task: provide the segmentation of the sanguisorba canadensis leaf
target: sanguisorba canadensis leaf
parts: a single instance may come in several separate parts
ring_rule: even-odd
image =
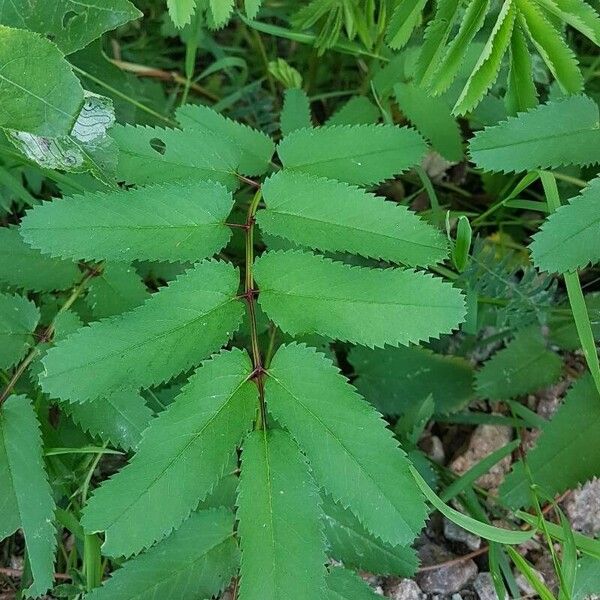
[[[0,369],[8,369],[21,359],[33,341],[33,333],[41,315],[35,304],[23,296],[0,293]]]

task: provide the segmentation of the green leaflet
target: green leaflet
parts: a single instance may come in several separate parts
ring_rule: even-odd
[[[262,0],[244,0],[244,6],[246,14],[249,19],[254,19],[257,15],[262,4]]]
[[[562,366],[562,360],[557,354],[547,349],[545,341],[538,327],[523,330],[502,350],[494,354],[477,374],[476,379],[476,390],[480,397],[496,400],[504,400],[535,391],[553,383],[560,377]]]
[[[502,59],[509,45],[516,15],[516,9],[513,0],[504,0],[496,22],[488,39],[485,44],[481,53],[453,109],[453,114],[464,114],[475,107],[495,81],[501,66]]]
[[[306,461],[295,442],[283,430],[255,431],[248,435],[243,444],[242,465],[237,504],[242,556],[239,600],[278,600],[284,598],[311,600],[323,597],[324,587],[325,542],[321,521],[320,497]]]
[[[0,7],[0,23],[33,31],[51,39],[63,53],[69,54],[84,47],[107,31],[112,30],[134,19],[141,18],[142,14],[129,0],[88,0],[81,2],[74,0],[11,0]]]
[[[282,170],[268,179],[263,185],[263,196],[267,208],[257,212],[257,223],[266,233],[283,237],[300,245],[316,249],[332,251],[343,251],[415,266],[422,266],[439,262],[447,256],[447,242],[440,232],[403,206],[393,204],[353,186],[338,181],[314,177],[310,175]]]
[[[315,333],[335,339],[350,341],[369,346],[408,344],[449,332],[463,320],[465,312],[463,298],[459,291],[441,280],[425,274],[406,269],[371,269],[351,266],[316,255],[300,251],[266,252],[255,263],[255,276],[260,289],[259,302],[266,314],[286,332],[294,335]]]
[[[581,348],[581,342],[578,335],[575,323],[569,304],[561,306],[569,311],[567,314],[561,314],[553,315],[548,319],[549,335],[550,342],[557,345],[562,349],[571,350],[576,350]],[[600,341],[600,293],[596,292],[586,293],[585,300],[586,312],[588,314],[594,338]]]
[[[0,506],[0,540],[5,538],[21,527],[25,538],[28,559],[33,577],[33,583],[27,591],[30,596],[41,596],[53,585],[54,557],[56,545],[56,532],[54,524],[54,501],[45,470],[42,453],[42,442],[36,414],[31,402],[26,396],[11,396],[0,407]]]
[[[510,44],[510,53],[509,70],[505,102],[509,115],[515,115],[520,112],[525,111],[537,105],[537,91],[532,76],[532,61],[522,27],[517,22],[513,28]]]
[[[307,456],[317,481],[334,499],[350,509],[367,529],[382,540],[393,545],[409,544],[423,527],[425,513],[423,499],[409,471],[409,462],[378,413],[356,393],[354,389],[325,356],[308,347],[294,343],[280,347],[273,359],[265,385],[266,400],[269,413],[291,433]]]
[[[421,14],[427,0],[404,0],[401,2],[397,3],[389,23],[386,39],[389,46],[394,49],[401,49],[409,40],[411,35],[421,18]]]
[[[22,288],[33,291],[47,291],[62,290],[72,286],[83,276],[74,262],[49,257],[42,254],[25,243],[19,233],[19,227],[0,227],[0,282],[16,288]]]
[[[422,135],[430,141],[433,148],[449,161],[459,161],[463,158],[462,140],[460,130],[458,125],[445,101],[428,93],[425,89],[410,83],[397,83],[394,87],[394,92],[399,106],[402,111]]]
[[[245,432],[250,428],[257,406],[257,387],[248,379],[253,367],[245,351],[236,349],[229,352],[223,352],[203,363],[173,403],[153,420],[144,432],[134,457],[119,473],[103,483],[94,493],[84,511],[82,524],[87,533],[106,531],[103,552],[112,556],[128,556],[144,549],[166,536],[173,528],[177,528],[212,490],[223,475],[232,454]]]
[[[282,135],[286,136],[297,130],[305,128],[311,128],[312,124],[309,99],[303,90],[297,88],[285,89],[283,107],[280,118],[280,127]]]
[[[597,45],[600,45],[600,18],[592,6],[583,0],[536,0],[541,7],[560,18],[563,21],[579,31]]]
[[[40,385],[49,396],[76,402],[80,402],[108,396],[117,390],[151,386],[161,383],[195,365],[226,342],[239,325],[244,307],[235,297],[239,282],[237,269],[228,263],[213,261],[203,261],[184,273],[168,286],[152,296],[147,302],[128,313],[93,323],[58,343],[43,359],[44,370],[40,376]]]
[[[241,154],[229,138],[216,136],[208,132],[188,131],[147,127],[143,126],[117,125],[111,129],[110,135],[119,147],[119,159],[117,169],[117,177],[128,183],[140,184],[159,183],[189,179],[221,183],[229,189],[236,189],[238,182],[235,171],[240,161]]]
[[[2,111],[0,111],[0,127],[22,131],[42,136],[60,136],[69,134],[84,102],[82,86],[61,53],[54,44],[38,34],[26,30],[0,26],[0,88],[2,92]]]
[[[326,598],[329,600],[377,600],[381,598],[372,588],[355,573],[342,567],[332,567],[329,572],[326,579],[328,590]]]
[[[583,166],[600,161],[600,131],[598,127],[599,113],[597,104],[591,98],[581,95],[577,95],[554,101],[513,117],[493,127],[488,127],[474,135],[470,143],[470,154],[477,166],[485,170],[509,172],[528,171],[539,169],[552,168],[571,164]]]
[[[62,403],[61,407],[80,427],[94,436],[98,436],[101,440],[119,448],[126,450],[134,449],[140,441],[143,432],[150,422],[153,416],[152,410],[147,406],[144,400],[137,392],[129,391],[118,391],[109,396],[83,403]]]
[[[366,96],[354,96],[347,102],[328,119],[326,123],[327,126],[342,125],[352,125],[373,124],[378,122],[380,118],[380,111]]]
[[[600,592],[600,559],[589,556],[584,556],[577,562],[577,572],[573,597],[574,600],[585,600]]]
[[[190,23],[196,9],[196,0],[167,0],[168,11],[171,18],[176,27],[181,28]]]
[[[268,169],[270,161],[275,151],[275,144],[268,136],[257,130],[227,118],[215,111],[205,106],[188,104],[177,109],[176,113],[177,119],[184,131],[191,134],[197,133],[208,133],[220,138],[224,138],[240,152],[239,171],[246,175],[261,175]]]
[[[436,413],[443,414],[454,412],[465,406],[474,396],[474,371],[467,361],[459,357],[436,354],[426,349],[412,346],[407,348],[402,347],[371,350],[358,347],[352,349],[349,355],[349,361],[353,366],[357,377],[354,383],[360,393],[384,414],[395,415],[403,414],[412,406],[423,401],[429,394],[433,397]]]
[[[348,567],[369,572],[407,577],[414,575],[418,565],[418,561],[415,550],[409,546],[394,546],[385,543],[368,533],[352,513],[326,497],[323,504],[325,532],[329,544],[331,556]]]
[[[579,195],[569,199],[568,204],[562,206],[548,217],[538,233],[533,236],[533,241],[530,247],[535,265],[540,269],[544,271],[563,273],[580,269],[591,263],[597,263],[600,259],[600,249],[598,243],[600,232],[600,177],[590,181],[587,187]]]
[[[174,532],[166,539],[144,553],[128,561],[119,569],[99,588],[86,595],[86,600],[146,600],[150,598],[203,598],[215,596],[225,587],[234,574],[239,560],[239,553],[233,537],[234,516],[227,510],[222,508],[195,512]]]
[[[209,0],[209,4],[215,28],[219,28],[225,25],[229,20],[234,8],[234,0]]]
[[[534,449],[527,454],[527,463],[534,483],[547,495],[552,496],[600,474],[600,445],[597,433],[600,422],[600,398],[591,377],[587,374],[575,384],[568,393],[563,403],[552,419],[543,429]],[[523,462],[518,462],[499,489],[502,500],[513,508],[531,505],[530,483],[523,466]]]
[[[21,225],[22,235],[26,242],[45,253],[57,257],[100,261],[109,260],[128,262],[135,260],[146,260],[190,262],[215,254],[227,244],[231,236],[231,231],[225,222],[233,206],[232,194],[221,185],[210,182],[196,181],[158,184],[131,191],[119,190],[104,193],[96,192],[55,200],[37,206],[28,212]]]
[[[109,263],[104,265],[102,272],[91,280],[85,300],[90,307],[94,316],[99,319],[123,313],[137,307],[150,297],[140,277],[132,267],[126,264],[114,263]]]
[[[359,125],[355,126],[329,126],[294,131],[283,139],[276,150],[285,168],[359,185],[368,185],[378,183],[419,163],[426,151],[426,145],[418,133],[411,129],[398,127],[391,125]]]
[[[22,296],[5,294],[0,293],[0,369],[8,369],[18,362],[23,357],[33,341],[33,333],[38,323],[40,316],[39,310],[34,303]]]

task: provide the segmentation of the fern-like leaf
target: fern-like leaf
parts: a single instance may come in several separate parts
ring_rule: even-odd
[[[234,575],[239,561],[239,553],[233,537],[233,514],[222,508],[195,512],[169,537],[143,554],[128,561],[109,578],[104,584],[87,595],[85,600],[146,600],[150,598],[201,598],[212,597],[219,593]]]
[[[533,236],[533,242],[530,246],[535,266],[545,271],[562,273],[582,268],[591,263],[597,263],[600,259],[600,248],[598,242],[600,234],[600,177],[591,181],[588,186],[581,194],[570,199],[567,204],[561,207],[548,218],[538,233]]]
[[[447,254],[447,242],[438,231],[404,207],[393,204],[360,189],[337,181],[314,177],[310,175],[282,170],[263,183],[263,195],[267,209],[257,212],[257,223],[267,233],[283,237],[300,245],[322,250],[351,252],[362,256],[388,260],[414,266],[433,264],[444,259]]]
[[[333,126],[298,130],[285,137],[276,149],[284,167],[314,175],[336,179],[358,185],[366,185],[378,183],[419,163],[426,151],[426,145],[415,130],[388,125],[360,125],[356,126]]]
[[[496,126],[486,128],[475,135],[470,142],[470,153],[474,162],[482,169],[493,171],[514,172],[534,170],[542,168],[554,168],[566,165],[578,165],[582,166],[600,162],[600,131],[598,127],[599,113],[597,104],[591,98],[580,95],[549,102],[525,113],[512,117]]]
[[[228,243],[231,233],[225,221],[234,204],[231,193],[221,185],[208,182],[184,182],[150,186],[132,191],[119,190],[106,193],[95,192],[63,199],[56,199],[38,206],[28,212],[21,225],[21,233],[27,243],[45,253],[55,257],[90,260],[113,260],[126,262],[145,260],[192,262],[215,254]]]
[[[33,341],[33,334],[40,317],[39,309],[33,303],[23,296],[4,294],[0,293],[0,369],[8,369],[21,359]]]
[[[146,303],[128,313],[93,323],[61,341],[51,349],[43,360],[44,369],[40,376],[41,388],[52,397],[73,401],[83,401],[105,397],[118,390],[155,385],[163,382],[198,363],[225,343],[240,324],[244,306],[235,297],[239,283],[237,268],[224,262],[204,261],[180,276],[166,288],[153,295]]]
[[[600,439],[597,433],[600,423],[600,398],[591,377],[587,374],[573,386],[551,421],[544,427],[535,447],[527,455],[527,465],[534,483],[547,495],[553,496],[589,479],[600,474]],[[505,480],[500,489],[501,498],[512,507],[529,506],[532,501],[530,489],[531,483],[522,462],[518,462]]]
[[[394,49],[401,49],[409,40],[411,35],[421,18],[421,14],[427,0],[403,0],[397,3],[390,20],[386,36],[388,45]]]
[[[532,61],[525,36],[522,28],[517,21],[513,29],[510,44],[510,52],[509,71],[507,85],[507,91],[505,101],[507,112],[511,115],[534,108],[537,104],[537,92],[532,75]]]
[[[242,466],[237,504],[242,555],[239,600],[278,600],[283,598],[312,599],[321,598],[325,587],[325,542],[321,521],[320,497],[305,460],[295,442],[283,430],[256,431],[248,435],[243,445]]]
[[[410,543],[422,528],[426,512],[423,499],[409,470],[406,455],[402,452],[379,414],[357,394],[334,366],[331,361],[311,348],[296,343],[280,347],[273,359],[265,386],[267,405],[269,413],[291,433],[307,456],[317,481],[334,499],[350,509],[367,529],[382,540],[393,545]]]
[[[266,314],[285,331],[293,335],[315,333],[336,339],[351,341],[369,346],[404,345],[448,333],[461,322],[465,314],[463,297],[457,289],[439,279],[426,274],[406,269],[390,269],[382,270],[354,267],[316,255],[299,251],[267,252],[256,261],[255,273],[260,289],[259,301]]]
[[[54,500],[44,467],[41,436],[36,414],[31,401],[26,396],[11,396],[0,407],[0,496],[0,540],[10,535],[19,527],[23,530],[33,582],[26,592],[31,596],[41,596],[53,585],[54,557],[56,545],[56,532],[54,524]]]
[[[103,549],[107,555],[131,555],[151,545],[179,526],[211,491],[223,475],[232,454],[246,431],[250,428],[257,407],[257,387],[248,379],[252,369],[248,355],[243,350],[236,349],[216,355],[201,366],[173,403],[153,421],[143,434],[136,453],[128,465],[96,490],[85,509],[82,524],[87,532],[107,532]]]

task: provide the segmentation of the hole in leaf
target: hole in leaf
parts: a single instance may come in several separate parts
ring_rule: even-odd
[[[159,153],[159,154],[164,155],[166,150],[166,146],[165,142],[158,138],[152,138],[149,142],[149,143],[153,150],[154,150]]]
[[[63,16],[62,22],[62,26],[65,30],[67,28],[72,19],[79,15],[78,14],[78,13],[72,10],[68,10]]]
[[[45,35],[45,36],[48,40],[53,42],[54,41],[56,36],[52,33],[51,32],[47,32]]]

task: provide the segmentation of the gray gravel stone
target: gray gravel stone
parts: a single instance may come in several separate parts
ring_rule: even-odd
[[[480,548],[481,544],[481,538],[467,531],[453,522],[446,518],[445,517],[443,526],[445,538],[452,541],[464,543],[470,550],[476,550]]]
[[[494,587],[492,577],[489,572],[483,572],[478,574],[472,585],[480,600],[499,600]]]
[[[586,535],[595,537],[600,531],[600,479],[593,479],[571,493],[564,502],[564,507],[567,515],[574,529],[583,533]]]
[[[392,600],[425,600],[426,596],[415,581],[410,579],[403,579],[395,586],[389,590],[388,595]]]
[[[476,578],[478,570],[473,560],[469,559],[435,568],[431,570],[423,571],[417,575],[417,582],[422,591],[431,594],[452,594],[460,591]],[[427,542],[419,551],[424,566],[435,565],[458,558],[439,545]]]

